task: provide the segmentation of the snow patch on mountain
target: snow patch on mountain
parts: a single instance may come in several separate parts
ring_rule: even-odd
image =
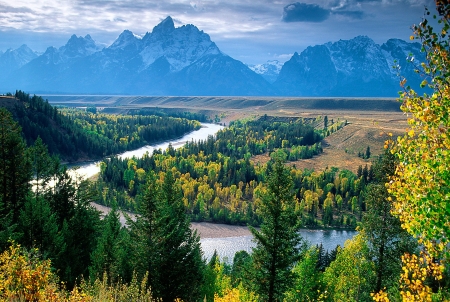
[[[9,49],[5,52],[0,55],[0,69],[3,70],[9,70],[9,71],[13,70],[18,69],[32,60],[39,56],[25,44],[16,49]]]
[[[259,74],[265,78],[268,82],[273,83],[277,78],[280,72],[283,65],[283,63],[282,63],[277,60],[268,60],[266,63],[253,65],[247,65],[251,70],[258,74]]]
[[[66,44],[58,49],[62,61],[68,61],[76,58],[85,57],[102,50],[102,47],[96,44],[96,43],[89,34],[84,37],[73,35],[71,37]]]
[[[211,41],[210,37],[205,33],[193,25],[189,24],[174,29],[172,18],[168,17],[153,29],[152,33],[147,33],[142,40],[142,50],[140,53],[144,65],[142,69],[146,68],[163,55],[171,65],[171,72],[177,72],[193,63],[204,56],[221,53],[215,43]]]

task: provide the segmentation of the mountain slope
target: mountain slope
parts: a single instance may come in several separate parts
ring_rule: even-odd
[[[390,96],[395,97],[400,89],[398,76],[392,67],[395,60],[402,68],[402,74],[411,79],[412,83],[417,83],[417,75],[413,72],[414,66],[407,62],[406,58],[410,52],[419,60],[425,59],[420,51],[420,45],[416,43],[410,43],[400,40],[391,40],[380,46],[371,39],[365,36],[359,36],[349,40],[343,40],[307,48],[301,54],[295,53],[291,59],[284,64],[274,85],[282,95],[309,96],[381,96]]]
[[[12,71],[0,75],[0,91],[6,92],[21,89],[38,93],[149,95],[204,96],[250,96],[317,96],[360,97],[395,97],[400,89],[397,71],[392,68],[395,62],[401,66],[400,73],[408,79],[408,84],[417,87],[422,80],[413,70],[417,67],[409,61],[414,57],[415,62],[425,61],[424,55],[420,51],[420,44],[391,39],[380,46],[366,36],[308,47],[300,53],[296,53],[281,66],[280,62],[273,61],[258,65],[248,66],[224,54],[211,39],[209,35],[190,24],[176,28],[170,16],[140,38],[127,29],[108,47],[102,48],[88,35],[84,37],[71,36],[66,45],[59,48],[49,47],[45,53],[37,57],[30,49],[24,46],[14,51],[9,50],[0,57],[0,66]]]
[[[108,47],[100,50],[90,36],[82,37],[72,36],[65,46],[58,48],[49,48],[44,54],[15,71],[11,79],[0,84],[0,89],[15,89],[19,87],[29,91],[65,93],[82,93],[169,95],[177,94],[186,95],[227,95],[231,94],[242,95],[272,95],[276,92],[262,77],[256,74],[243,64],[222,53],[208,35],[193,25],[186,25],[176,28],[171,17],[167,17],[150,32],[141,38],[126,30]]]

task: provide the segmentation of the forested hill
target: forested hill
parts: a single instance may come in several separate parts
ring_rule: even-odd
[[[71,161],[95,159],[133,149],[159,141],[174,138],[199,128],[201,123],[183,118],[161,117],[151,115],[133,116],[117,116],[77,110],[61,110],[52,106],[40,96],[33,96],[21,91],[16,91],[15,95],[0,98],[0,107],[6,107],[13,115],[15,120],[20,124],[24,138],[28,145],[32,145],[39,136],[47,146],[50,154],[56,155],[65,161]]]

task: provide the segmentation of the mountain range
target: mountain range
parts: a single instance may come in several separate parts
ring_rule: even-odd
[[[410,43],[394,38],[379,46],[366,35],[309,47],[300,53],[296,53],[283,64],[277,61],[248,66],[222,52],[207,34],[190,24],[175,28],[172,18],[168,17],[141,38],[126,30],[108,47],[99,46],[89,35],[80,38],[74,35],[60,48],[50,47],[42,54],[38,54],[26,46],[0,53],[0,68],[4,71],[0,76],[0,92],[12,92],[18,89],[36,93],[93,94],[161,95],[165,95],[256,96],[374,96],[386,96],[395,97],[400,89],[398,73],[406,77],[412,86],[418,86],[421,81],[420,76],[414,71],[415,67],[410,61],[420,62],[426,60],[419,43]],[[400,65],[400,70],[393,70],[394,63]]]

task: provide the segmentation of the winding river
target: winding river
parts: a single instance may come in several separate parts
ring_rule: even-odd
[[[225,128],[219,125],[206,123],[202,123],[202,126],[199,130],[193,131],[179,138],[162,142],[158,144],[152,145],[148,145],[135,150],[125,152],[117,155],[118,157],[123,158],[130,158],[134,157],[139,158],[143,156],[146,153],[152,154],[153,150],[157,150],[159,149],[164,150],[168,148],[169,144],[172,144],[173,148],[176,149],[181,147],[187,142],[192,140],[196,141],[203,140],[207,139],[209,135],[215,135],[219,130]],[[99,162],[90,162],[80,163],[76,164],[76,174],[84,178],[88,178],[93,176],[100,172]]]
[[[228,236],[224,234],[222,238],[221,235],[211,238],[201,238],[201,243],[204,255],[208,260],[212,256],[215,250],[216,250],[220,258],[227,261],[232,261],[234,255],[237,251],[244,250],[250,253],[254,244],[252,235],[234,236]],[[148,145],[135,150],[125,152],[117,155],[121,158],[142,157],[147,151],[150,155],[156,149],[160,149],[164,150],[171,144],[175,149],[183,146],[186,142],[191,141],[205,140],[210,135],[215,135],[223,126],[214,124],[202,123],[202,128],[187,134],[180,138],[153,145]],[[334,249],[338,245],[343,246],[345,241],[353,237],[357,231],[335,230],[302,230],[301,235],[305,240],[314,245],[322,243],[326,250]],[[88,178],[93,176],[100,172],[99,162],[91,162],[79,163],[76,170],[69,170],[72,175],[78,175],[84,178]],[[95,205],[98,210],[107,213],[109,209],[103,206]],[[205,228],[209,227],[214,229],[216,225],[205,223],[201,223]],[[121,222],[125,225],[125,219],[121,214]],[[232,226],[227,226],[227,228],[235,228]],[[238,229],[243,227],[234,227]]]

